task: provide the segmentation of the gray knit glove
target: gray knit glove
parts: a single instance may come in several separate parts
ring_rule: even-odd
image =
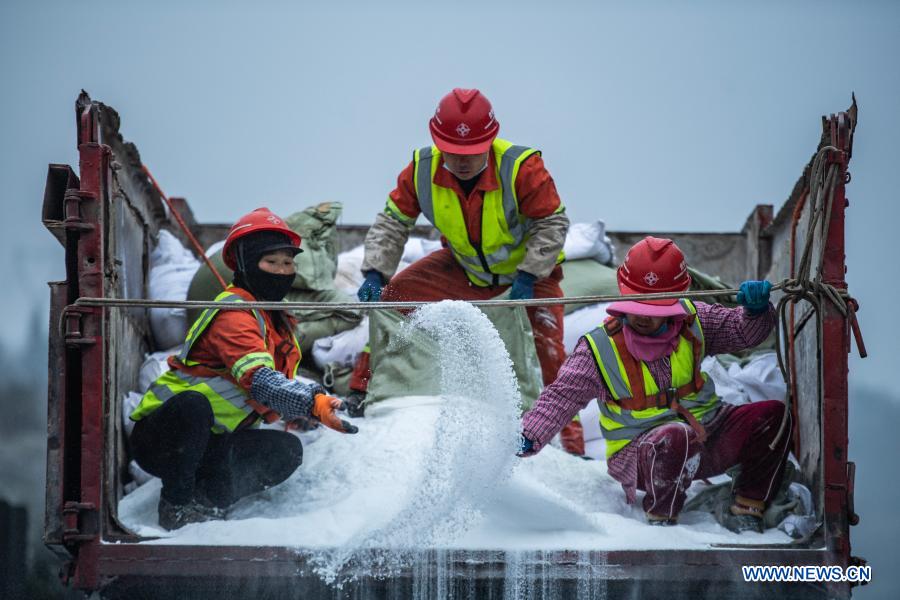
[[[278,413],[284,421],[288,422],[301,417],[310,417],[316,394],[327,394],[326,390],[319,384],[306,384],[286,377],[280,372],[262,366],[253,375],[251,386],[251,395],[253,399]]]

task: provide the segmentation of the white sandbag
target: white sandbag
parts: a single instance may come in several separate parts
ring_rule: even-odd
[[[126,394],[123,398],[122,405],[122,413],[123,425],[127,436],[130,436],[135,423],[129,418],[130,414],[137,408],[143,396],[143,392],[140,393],[132,391]]]
[[[614,247],[610,239],[605,235],[605,223],[601,220],[589,223],[574,223],[570,225],[564,245],[564,250],[567,260],[592,259],[603,264],[610,265],[615,263],[615,254]]]
[[[136,461],[131,460],[128,467],[129,473],[133,479],[134,486],[130,489],[126,489],[126,493],[130,493],[134,489],[153,479],[154,476],[146,472],[138,465]]]
[[[599,303],[594,305],[590,305],[575,311],[565,316],[564,321],[564,346],[568,355],[573,352],[578,341],[582,336],[603,324],[604,320],[609,316],[605,309],[610,303]]]
[[[160,230],[159,243],[150,256],[151,269],[149,276],[149,298],[156,300],[185,300],[192,279],[200,264],[194,257],[192,253],[183,247],[177,238],[166,230]],[[150,323],[156,348],[169,348],[184,341],[187,332],[186,313],[185,308],[155,308],[150,310]]]
[[[180,353],[182,345],[180,344],[167,350],[147,354],[139,372],[138,388],[141,393],[147,390],[154,381],[161,375],[169,369],[167,360],[169,356],[175,355]]]
[[[405,245],[403,254],[401,260],[406,263],[412,263],[441,248],[441,244],[440,240],[430,240],[423,238],[410,238]]]
[[[318,339],[314,342],[312,350],[314,361],[319,368],[324,370],[328,364],[343,366],[351,366],[355,364],[357,358],[369,340],[369,329],[368,318],[364,317],[357,327],[340,333],[336,335]]]
[[[225,240],[221,240],[214,243],[204,252],[207,257],[211,257],[221,249],[224,248]]]
[[[360,245],[352,249],[338,255],[338,264],[335,276],[334,284],[337,289],[345,292],[355,297],[358,290],[362,284],[364,279],[361,270],[364,257],[364,246]],[[411,263],[402,259],[398,265],[397,272],[401,271]]]
[[[743,404],[764,400],[774,399],[783,401],[786,396],[786,386],[777,363],[777,358],[774,352],[763,352],[753,356],[743,365],[738,360],[724,356],[716,357],[706,357],[701,366],[704,372],[708,373],[715,383],[717,394],[726,402],[733,404]]]
[[[585,456],[595,460],[602,461],[606,461],[605,448],[605,440],[602,438],[585,441]]]
[[[364,256],[364,246],[360,245],[348,251],[338,254],[338,264],[334,282],[336,288],[349,294],[355,295],[363,281],[363,276],[361,272],[361,268]]]
[[[748,363],[738,369],[737,365],[730,366],[729,371],[742,386],[749,398],[750,402],[773,399],[784,401],[786,397],[786,384],[777,362],[777,356],[773,351],[754,355]]]
[[[806,537],[812,534],[818,526],[814,510],[812,495],[809,489],[801,483],[794,482],[789,485],[788,494],[790,499],[797,502],[797,506],[792,513],[787,515],[777,527],[795,539]]]

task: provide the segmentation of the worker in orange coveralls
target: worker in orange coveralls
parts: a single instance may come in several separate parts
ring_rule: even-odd
[[[260,422],[313,418],[342,433],[356,433],[357,428],[334,415],[342,401],[327,395],[321,385],[300,383],[295,377],[301,354],[294,332],[294,319],[288,312],[276,310],[231,310],[205,309],[191,327],[180,355],[169,357],[170,369],[153,383],[129,418],[136,422],[130,440],[135,459],[140,467],[163,480],[158,509],[159,525],[170,531],[192,523],[224,518],[224,509],[239,499],[287,480],[302,462],[302,448],[299,438],[288,432],[254,427]],[[235,272],[233,283],[215,299],[219,302],[281,301],[290,289],[295,275],[294,257],[300,250],[301,238],[270,210],[262,207],[241,218],[231,229],[223,249],[224,263]]]
[[[429,124],[434,145],[416,150],[411,161],[398,177],[397,187],[389,194],[384,211],[378,214],[367,235],[362,270],[366,278],[358,293],[361,301],[395,301],[484,300],[494,298],[511,288],[510,299],[562,297],[560,264],[569,222],[553,181],[538,151],[497,138],[499,126],[490,102],[478,89],[455,89],[442,98]],[[545,386],[553,381],[565,357],[563,342],[563,306],[527,308]],[[427,256],[395,275],[410,231],[421,213],[442,233],[446,247]],[[355,391],[346,399],[352,415],[362,414],[369,376],[369,354],[364,352],[358,362],[349,386]],[[583,455],[584,445],[580,422],[574,421],[563,431],[563,443],[569,451]]]

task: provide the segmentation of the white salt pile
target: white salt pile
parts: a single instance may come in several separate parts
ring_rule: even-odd
[[[502,549],[513,553],[530,550],[696,549],[715,544],[789,543],[790,539],[782,532],[732,534],[718,525],[708,513],[683,513],[679,526],[664,528],[646,526],[640,506],[626,506],[620,485],[607,475],[605,461],[583,461],[550,446],[534,457],[522,461],[514,456],[518,443],[518,393],[509,358],[495,330],[481,312],[463,302],[444,302],[424,307],[410,320],[407,331],[424,331],[436,339],[441,349],[441,397],[399,397],[372,406],[365,419],[354,420],[361,430],[357,435],[342,435],[323,429],[302,435],[305,463],[283,484],[238,503],[229,511],[228,520],[189,525],[171,533],[158,528],[156,514],[160,483],[156,479],[125,497],[119,505],[119,520],[140,535],[160,537],[143,543],[172,544],[288,546],[316,551],[319,574],[328,579],[340,578],[343,566],[364,552],[385,548],[373,570],[408,561],[418,548]]]
[[[391,554],[380,553],[379,570],[390,571],[412,561],[416,549],[452,546],[482,519],[482,509],[493,501],[499,488],[511,477],[519,441],[520,399],[511,361],[497,332],[482,312],[465,302],[447,301],[422,307],[400,330],[398,339],[391,342],[401,344],[414,330],[425,332],[436,341],[440,352],[441,390],[439,414],[432,433],[430,446],[416,458],[418,475],[413,481],[406,500],[387,524],[362,532],[336,551],[327,554],[317,561],[319,573],[327,580],[333,580],[340,569],[362,550],[391,549]]]

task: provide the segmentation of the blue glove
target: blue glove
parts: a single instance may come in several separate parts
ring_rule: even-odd
[[[518,452],[517,451],[517,456],[522,457],[533,455],[535,453],[534,448],[534,442],[524,436],[520,436],[520,448]]]
[[[519,271],[513,282],[511,289],[509,298],[512,300],[517,300],[530,299],[534,298],[534,285],[537,279],[534,275],[523,271]]]
[[[767,312],[769,305],[770,292],[772,286],[770,282],[766,281],[749,280],[742,283],[737,294],[737,302],[745,307],[748,313],[752,315],[759,315]]]
[[[375,302],[380,301],[382,289],[384,285],[384,278],[382,274],[375,270],[365,271],[365,280],[357,292],[358,297],[361,302]]]

